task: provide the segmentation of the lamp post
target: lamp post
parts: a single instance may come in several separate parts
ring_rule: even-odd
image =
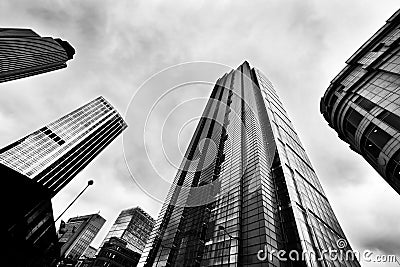
[[[75,198],[66,208],[57,218],[55,221],[56,223],[61,217],[72,205],[84,192],[91,184],[92,186],[94,182],[93,180],[89,180],[86,186]]]

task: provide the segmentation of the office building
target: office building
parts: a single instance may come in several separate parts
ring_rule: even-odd
[[[94,264],[93,266],[102,266],[135,267],[139,260],[146,243],[154,225],[154,219],[139,207],[128,209],[121,211],[115,222],[106,236],[101,245]]]
[[[338,241],[346,241],[345,235],[337,220],[308,157],[290,120],[271,82],[258,70],[244,62],[240,67],[222,76],[216,83],[181,164],[149,239],[138,266],[309,266],[360,266],[356,258],[350,260],[323,258],[319,261],[322,251],[329,248],[352,252],[349,244],[339,248]],[[277,253],[278,250],[291,251],[311,256],[294,261],[287,257],[279,260]],[[269,255],[265,259],[259,255]]]
[[[93,263],[92,267],[101,267],[105,266],[116,267],[136,267],[141,256],[141,254],[128,248],[127,247],[128,242],[121,238],[113,236],[103,243],[97,256]]]
[[[90,245],[78,260],[75,265],[75,267],[92,267],[94,263],[97,251],[97,249],[91,246]]]
[[[36,266],[40,267],[53,265],[60,254],[56,230],[54,223],[53,212],[51,203],[51,199],[47,190],[30,179],[8,167],[0,164],[0,171],[2,177],[0,200],[3,204],[2,211],[2,220],[1,233],[3,244],[3,249],[2,266]]]
[[[50,37],[41,37],[33,31],[29,29],[0,28],[0,83],[52,71],[67,67],[66,62],[71,59],[75,53],[74,49],[69,43],[58,38],[54,39]]]
[[[91,246],[89,246],[85,251],[81,257],[82,258],[94,258],[96,256],[97,250],[97,249]]]
[[[113,107],[102,97],[98,97],[83,106],[34,132],[5,147],[0,150],[0,163],[30,178],[34,181],[39,183],[50,190],[52,197],[58,192],[67,184],[122,132],[127,126],[123,119]]]
[[[98,214],[92,214],[90,215],[80,216],[69,219],[65,226],[65,232],[59,237],[59,241],[61,248],[61,256],[67,259],[78,260],[84,253],[89,247],[89,246],[95,237],[102,227],[106,220]]]
[[[321,112],[331,127],[338,133],[339,138],[348,143],[351,149],[360,154],[386,181],[400,195],[400,45],[400,9],[388,19],[386,24],[381,28],[346,61],[347,65],[332,81],[321,101]]]
[[[150,234],[153,228],[154,223],[154,219],[143,210],[139,206],[134,208],[128,209],[121,211],[121,212],[108,233],[102,243],[101,248],[110,238],[115,237],[119,238],[126,241],[126,248],[131,250],[140,254],[143,250]]]

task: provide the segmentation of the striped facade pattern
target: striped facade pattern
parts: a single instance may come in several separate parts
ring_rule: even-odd
[[[321,100],[321,112],[331,127],[337,131],[340,139],[348,143],[351,149],[363,156],[367,161],[387,182],[400,195],[400,10],[398,10],[379,31],[374,34],[350,59],[346,61],[347,65],[334,79]]]
[[[66,62],[71,59],[74,53],[74,49],[66,42],[59,39],[54,39],[50,37],[41,37],[30,29],[10,29],[0,28],[0,82],[4,82],[17,79],[39,74],[67,67]]]
[[[67,184],[125,129],[127,125],[117,111],[103,97],[99,97],[57,120],[11,144],[1,149],[0,150],[0,163],[9,167],[43,185],[52,191],[53,196]]]

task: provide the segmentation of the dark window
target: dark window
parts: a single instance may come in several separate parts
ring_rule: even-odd
[[[351,124],[350,123],[346,123],[346,131],[352,135],[354,138],[355,136],[355,135],[357,128]]]
[[[335,94],[333,94],[329,101],[329,106],[332,107],[333,107],[336,102],[338,98]]]
[[[374,107],[377,106],[374,103],[367,99],[361,96],[358,96],[360,97],[354,102],[358,105],[364,109],[364,110],[369,111]]]
[[[400,117],[386,110],[385,110],[376,117],[381,120],[390,126],[398,131],[400,131]]]
[[[388,177],[393,179],[396,180],[400,179],[400,150],[398,151],[397,151],[389,161],[386,168],[386,174]],[[400,183],[399,181],[399,185],[400,187]]]
[[[378,158],[380,152],[386,144],[386,143],[393,137],[372,123],[370,123],[365,131],[365,133],[362,138],[361,143],[361,145],[365,150],[367,152],[376,159],[377,158]]]
[[[344,85],[340,85],[337,89],[338,94],[339,93],[342,93],[344,88],[346,87]]]
[[[347,116],[347,121],[353,125],[353,126],[358,127],[359,124],[363,118],[363,116],[359,113],[353,109],[350,110],[352,110],[348,117]]]
[[[346,113],[350,114],[345,118],[345,132],[349,133],[353,138],[354,138],[356,130],[357,130],[358,126],[363,118],[363,116],[352,108],[349,108],[348,112]]]
[[[371,132],[368,137],[369,141],[370,140],[376,145],[380,148],[382,149],[385,145],[385,144],[393,137],[378,127],[375,127]]]
[[[367,152],[375,158],[378,158],[379,155],[381,150],[373,143],[369,140],[367,140],[366,143],[365,148],[366,152]]]
[[[383,48],[384,44],[385,43],[380,43],[371,51],[374,52],[378,52]]]
[[[390,114],[390,112],[386,110],[383,111],[379,114],[377,116],[378,119],[382,120]]]

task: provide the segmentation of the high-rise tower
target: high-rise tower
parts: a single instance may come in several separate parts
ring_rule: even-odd
[[[69,219],[65,226],[65,232],[60,236],[59,241],[60,245],[62,245],[61,250],[61,256],[65,258],[70,258],[76,260],[78,260],[83,254],[89,246],[100,230],[105,223],[105,219],[98,214],[89,214],[91,215],[80,216],[74,217]]]
[[[351,252],[344,234],[335,216],[314,170],[286,112],[270,81],[258,70],[250,67],[245,61],[237,70],[232,70],[217,81],[181,164],[140,261],[139,266],[359,266],[357,259],[330,259],[323,254],[323,250],[332,249],[340,249]],[[300,254],[307,251],[309,256],[296,262],[291,261],[287,255],[292,249]],[[277,253],[280,249],[286,251],[286,259],[279,259]]]
[[[390,17],[385,25],[380,29],[346,61],[347,65],[332,81],[321,101],[321,112],[331,127],[337,131],[340,139],[350,144],[350,148],[364,157],[390,185],[400,195],[400,44],[400,9]]]
[[[95,260],[93,266],[136,266],[154,225],[154,219],[139,207],[123,210],[119,215],[101,245]]]
[[[102,97],[98,97],[85,105],[21,139],[1,149],[0,150],[0,163],[24,175],[41,184],[46,188],[50,190],[52,197],[58,192],[67,184],[85,167],[127,127],[127,125],[117,111]]]
[[[102,243],[103,244],[113,237],[120,238],[127,242],[127,248],[138,253],[142,253],[145,246],[147,240],[153,228],[154,224],[154,219],[139,207],[128,209],[121,211],[121,212],[108,233]]]
[[[74,57],[75,51],[73,47],[69,43],[58,38],[54,39],[50,37],[41,37],[30,29],[0,28],[0,83],[43,73],[67,67],[66,62]]]

